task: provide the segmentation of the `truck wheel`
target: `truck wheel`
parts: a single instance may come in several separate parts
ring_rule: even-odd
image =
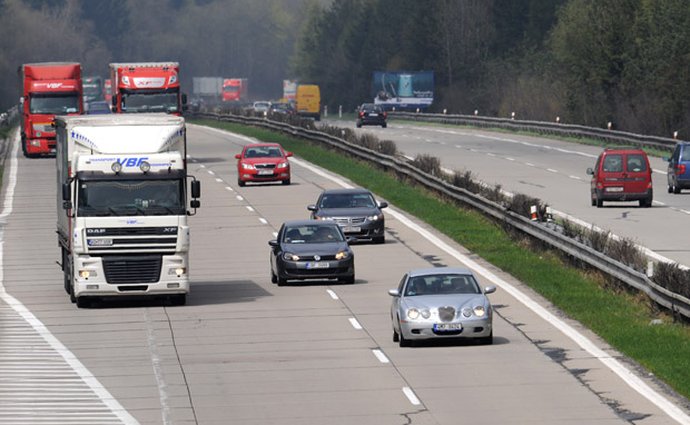
[[[77,298],[76,299],[76,306],[79,308],[87,308],[91,306],[91,302],[89,298],[87,297],[79,297]]]
[[[171,295],[169,299],[171,305],[174,306],[182,306],[186,304],[186,294],[174,294],[176,295]]]

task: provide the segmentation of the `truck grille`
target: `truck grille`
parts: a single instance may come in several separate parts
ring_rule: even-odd
[[[104,256],[102,258],[106,281],[110,284],[147,283],[155,283],[159,281],[162,263],[162,255],[143,255],[141,256]]]
[[[127,227],[125,228],[86,228],[86,241],[89,252],[95,253],[118,252],[134,252],[159,251],[169,253],[174,252],[177,244],[178,227]]]

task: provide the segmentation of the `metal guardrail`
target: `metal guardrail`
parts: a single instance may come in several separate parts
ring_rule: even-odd
[[[644,148],[653,148],[671,152],[678,140],[671,138],[643,135],[621,131],[604,129],[579,125],[536,121],[519,120],[504,118],[499,118],[468,115],[435,114],[391,111],[388,116],[402,118],[408,120],[470,126],[485,128],[499,128],[514,131],[524,131],[544,135],[594,139],[605,143],[629,145]]]
[[[18,106],[13,106],[13,107],[4,112],[0,113],[0,127],[7,127],[12,126],[18,116],[19,109]]]
[[[365,148],[342,139],[319,131],[311,130],[261,118],[205,113],[197,113],[196,117],[207,118],[267,128],[297,137],[322,143],[383,168],[402,174],[428,189],[470,206],[495,219],[573,257],[626,284],[646,294],[655,302],[673,312],[690,319],[690,299],[670,291],[656,284],[645,275],[609,257],[574,239],[566,236],[544,224],[536,222],[508,210],[504,207],[466,190],[455,186],[441,179],[421,171],[406,160],[384,154]]]

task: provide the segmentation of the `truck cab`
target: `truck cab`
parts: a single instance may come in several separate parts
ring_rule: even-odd
[[[181,94],[179,76],[179,64],[175,62],[152,62],[150,63],[111,63],[110,68],[112,84],[112,108],[114,113],[141,113],[162,112],[181,116],[186,103],[186,95]]]

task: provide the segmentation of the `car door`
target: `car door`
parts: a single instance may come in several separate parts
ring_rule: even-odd
[[[681,145],[677,144],[671,157],[670,157],[667,169],[667,181],[669,186],[671,187],[676,185],[676,180],[675,182],[676,174],[675,176],[676,171],[677,163],[678,165],[681,152]]]
[[[615,152],[617,153],[608,153],[604,155],[602,159],[600,172],[597,176],[597,182],[601,185],[601,189],[604,193],[609,195],[622,194],[625,190],[625,182],[624,155],[621,153]]]
[[[644,193],[647,191],[651,177],[647,158],[645,154],[641,152],[629,152],[624,155],[625,163],[624,162],[625,168],[623,175],[624,181],[624,193]]]
[[[400,281],[397,289],[398,291],[398,296],[394,297],[391,304],[391,318],[393,322],[397,323],[398,319],[398,313],[400,306],[400,301],[403,294],[405,283],[407,280],[408,275],[405,274]],[[393,326],[395,326],[397,330],[397,324]]]

